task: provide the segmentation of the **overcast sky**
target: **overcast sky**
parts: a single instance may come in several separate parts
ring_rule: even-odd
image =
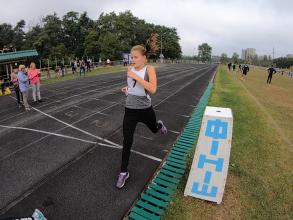
[[[1,4],[0,13],[0,23],[9,23],[15,25],[16,22],[23,19],[30,25],[36,24],[42,16],[56,12],[59,16],[63,16],[67,11],[87,12],[92,19],[96,20],[101,12],[122,12],[129,9],[135,16],[144,19],[148,22],[177,28],[181,40],[180,41],[184,55],[192,55],[197,54],[197,48],[199,44],[206,42],[212,46],[214,55],[219,55],[224,52],[231,56],[233,52],[237,52],[240,56],[242,48],[256,48],[258,55],[271,54],[275,47],[275,57],[284,56],[289,53],[293,54],[293,0],[187,0],[103,0],[84,0],[80,1],[68,0],[0,0]]]

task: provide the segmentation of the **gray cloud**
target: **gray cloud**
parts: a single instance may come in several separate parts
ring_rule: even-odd
[[[60,16],[71,10],[80,12],[87,11],[88,15],[93,19],[97,19],[101,12],[108,12],[112,11],[119,12],[127,10],[131,10],[134,15],[156,24],[160,24],[169,26],[176,27],[181,38],[181,43],[184,54],[190,55],[194,54],[198,45],[204,42],[209,43],[213,48],[213,53],[220,55],[223,51],[230,55],[234,52],[241,53],[242,48],[252,47],[256,49],[258,54],[271,54],[273,46],[275,48],[276,56],[283,56],[289,53],[293,53],[293,27],[292,29],[293,17],[292,11],[293,5],[293,1],[289,0],[241,0],[175,0],[171,1],[163,0],[158,1],[152,0],[145,1],[139,0],[130,0],[118,1],[110,0],[106,1],[88,0],[79,1],[65,0],[61,1],[53,0],[48,1],[26,0],[10,0],[1,7],[0,12],[0,23],[6,22],[14,24],[21,19],[25,19],[27,23],[33,25],[38,22],[42,16],[56,12]]]

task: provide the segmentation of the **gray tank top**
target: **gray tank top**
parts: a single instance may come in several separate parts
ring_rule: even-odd
[[[127,78],[128,92],[128,94],[126,98],[126,103],[125,107],[127,108],[134,109],[143,109],[151,107],[151,100],[150,96],[141,84],[131,78]],[[131,69],[132,71],[145,80],[148,81],[147,66],[145,66],[145,67],[138,71],[133,67]]]

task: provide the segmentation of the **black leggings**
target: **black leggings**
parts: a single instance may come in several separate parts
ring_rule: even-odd
[[[267,84],[270,84],[272,79],[272,74],[269,74],[267,80]]]
[[[123,143],[122,160],[121,167],[121,172],[127,172],[127,170],[130,154],[133,141],[133,137],[136,126],[138,122],[144,123],[153,133],[157,133],[160,128],[161,130],[161,124],[158,124],[156,120],[156,116],[154,111],[152,107],[145,109],[133,109],[125,108],[125,113],[123,123],[123,134],[124,138]]]
[[[14,86],[15,93],[16,95],[18,105],[19,103],[20,105],[22,100],[23,102],[23,97],[21,92],[20,91],[19,86]]]

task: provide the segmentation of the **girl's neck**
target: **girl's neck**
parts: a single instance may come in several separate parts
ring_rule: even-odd
[[[138,71],[142,70],[145,66],[146,64],[141,65],[143,66],[138,67],[134,67],[135,70]]]

